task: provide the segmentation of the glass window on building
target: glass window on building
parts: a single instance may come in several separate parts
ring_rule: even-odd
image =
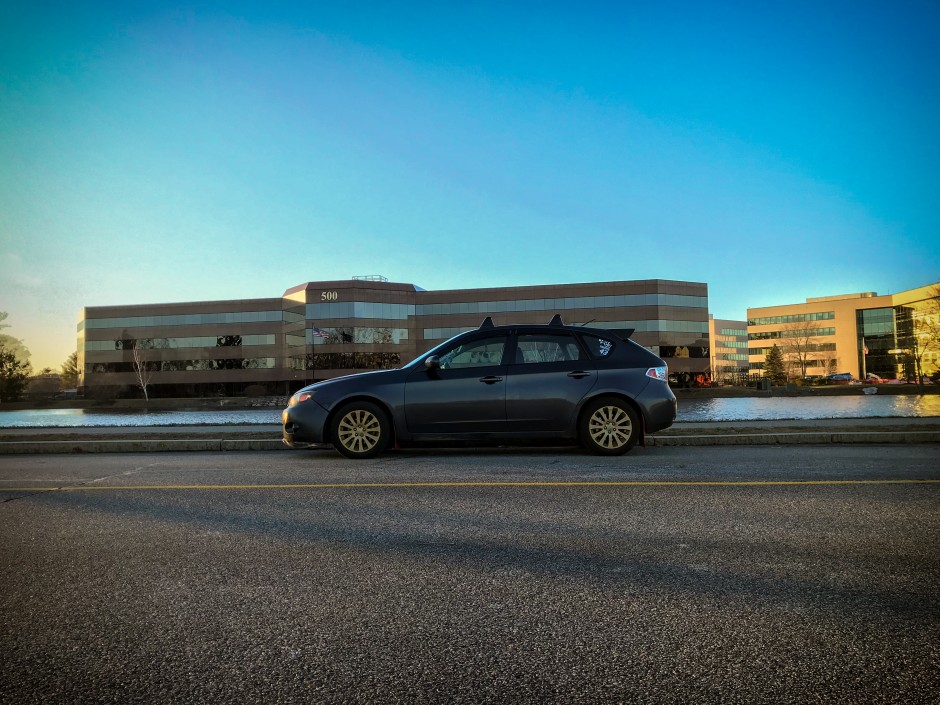
[[[857,312],[857,318],[859,369],[862,375],[874,374],[887,379],[897,378],[900,372],[896,353],[890,352],[898,348],[894,308],[865,309]]]
[[[895,308],[895,318],[897,347],[892,351],[900,376],[908,379],[929,378],[940,379],[940,370],[937,363],[937,352],[940,348],[940,299],[934,297]]]

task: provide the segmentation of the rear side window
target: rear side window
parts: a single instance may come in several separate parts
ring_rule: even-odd
[[[569,335],[547,334],[520,334],[517,341],[516,364],[531,364],[569,361],[582,359],[584,354],[574,337]]]
[[[614,341],[607,338],[587,334],[583,334],[581,337],[590,353],[593,358],[600,359],[608,357],[615,347]]]

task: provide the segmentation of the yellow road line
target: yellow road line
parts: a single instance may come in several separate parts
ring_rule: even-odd
[[[900,479],[896,480],[779,480],[757,481],[499,481],[352,483],[271,484],[193,485],[88,485],[0,488],[0,492],[85,491],[117,491],[182,490],[263,490],[296,489],[447,488],[485,488],[518,487],[523,488],[578,487],[761,487],[784,486],[850,486],[879,485],[919,485],[940,484],[940,479]]]

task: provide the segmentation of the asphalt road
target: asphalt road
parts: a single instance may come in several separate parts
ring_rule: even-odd
[[[938,703],[940,682],[940,446],[640,447],[624,458],[603,459],[574,450],[396,452],[369,462],[348,462],[333,452],[0,456],[0,703],[133,702],[590,703]]]

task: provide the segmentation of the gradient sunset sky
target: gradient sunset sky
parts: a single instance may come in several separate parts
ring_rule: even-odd
[[[747,307],[802,302],[806,297],[865,291],[884,294],[940,282],[940,2],[457,2],[202,3],[12,2],[0,4],[0,308],[12,333],[31,349],[33,368],[58,367],[76,347],[76,320],[82,306],[272,297],[299,283],[374,274],[432,289],[660,278],[707,282],[714,316],[743,320]]]

